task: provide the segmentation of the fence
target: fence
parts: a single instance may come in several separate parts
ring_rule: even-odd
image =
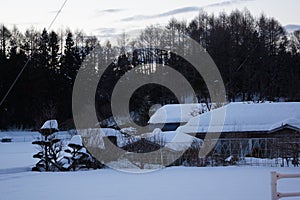
[[[31,142],[41,137],[40,133],[36,132],[26,131],[9,131],[5,132],[0,132],[0,140],[1,142],[1,138],[5,138],[6,137],[11,138],[12,142]],[[62,140],[69,139],[71,138],[73,133],[69,131],[62,131],[55,133],[56,138]]]
[[[299,166],[300,148],[300,142],[299,138],[288,141],[284,139],[276,138],[232,138],[228,139],[222,138],[217,141],[217,142],[211,153],[208,155],[211,160],[218,161],[219,159],[219,165],[224,163],[223,162],[227,157],[232,157],[231,161],[238,165],[259,166],[281,167],[288,166]]]
[[[277,182],[279,179],[288,178],[300,178],[300,174],[280,174],[273,171],[272,173],[271,171],[271,184],[272,200],[277,200],[284,197],[295,197],[300,196],[300,192],[290,193],[281,193],[277,191]]]

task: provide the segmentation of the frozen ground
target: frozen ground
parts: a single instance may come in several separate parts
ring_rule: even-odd
[[[0,200],[16,200],[20,199],[24,200],[39,199],[47,200],[58,199],[99,199],[103,200],[146,199],[180,200],[199,199],[208,200],[212,199],[219,200],[267,200],[271,199],[270,178],[270,171],[276,171],[282,173],[300,173],[300,168],[276,168],[254,167],[232,167],[198,168],[174,167],[154,172],[141,174],[130,174],[107,169],[92,171],[43,173],[31,172],[30,168],[36,161],[31,157],[35,151],[35,147],[29,142],[14,142],[10,143],[0,143]],[[280,192],[291,192],[300,191],[300,179],[287,179],[285,180],[280,180],[278,187]],[[287,198],[290,199],[300,199],[300,198]]]

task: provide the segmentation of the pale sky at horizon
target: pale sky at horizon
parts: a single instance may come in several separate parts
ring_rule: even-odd
[[[300,15],[299,11],[300,5],[300,0],[204,0],[163,0],[140,1],[134,0],[119,1],[113,0],[88,0],[83,2],[82,0],[69,0],[52,27],[53,31],[62,28],[69,28],[73,30],[79,29],[84,31],[87,35],[95,35],[102,36],[102,39],[119,34],[123,32],[128,33],[134,32],[152,24],[165,24],[173,17],[180,20],[184,19],[188,22],[196,16],[200,8],[209,13],[213,13],[217,14],[223,11],[230,13],[233,9],[238,9],[242,10],[246,7],[255,17],[263,13],[270,17],[275,17],[282,25],[295,24],[300,25]],[[64,0],[49,0],[45,1],[37,0],[12,0],[1,3],[0,23],[10,28],[15,24],[22,31],[32,26],[39,30],[48,27]]]

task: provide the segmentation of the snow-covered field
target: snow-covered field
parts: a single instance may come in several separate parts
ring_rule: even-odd
[[[6,200],[11,199],[15,200],[48,199],[94,199],[109,200],[128,199],[151,199],[176,200],[201,199],[208,200],[212,199],[221,200],[266,200],[271,199],[270,172],[275,171],[282,173],[300,173],[300,168],[236,167],[193,168],[185,167],[173,167],[149,173],[133,174],[115,171],[111,169],[107,169],[75,172],[53,172],[47,173],[31,172],[30,169],[36,161],[31,157],[37,149],[29,142],[13,142],[11,143],[0,143],[0,200]],[[278,191],[283,192],[300,192],[300,179],[284,179],[279,181]],[[300,199],[299,197],[288,199]]]

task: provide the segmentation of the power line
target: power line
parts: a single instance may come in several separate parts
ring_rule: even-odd
[[[47,30],[51,30],[50,29],[59,15],[64,7],[68,0],[65,0],[64,2],[56,14],[49,26]]]
[[[16,78],[11,85],[6,93],[2,99],[0,103],[0,108],[9,94],[20,77],[25,69],[28,65],[31,59],[31,57],[29,57],[19,73],[18,74]],[[47,30],[49,31],[52,26],[61,12],[68,0],[65,0],[60,8],[51,22],[50,25],[49,25]]]
[[[3,98],[0,103],[0,108],[1,106],[7,97],[14,86],[19,78],[23,72],[25,68],[26,68],[30,61],[30,59],[29,57],[25,64],[21,70],[12,84],[8,90]]]

